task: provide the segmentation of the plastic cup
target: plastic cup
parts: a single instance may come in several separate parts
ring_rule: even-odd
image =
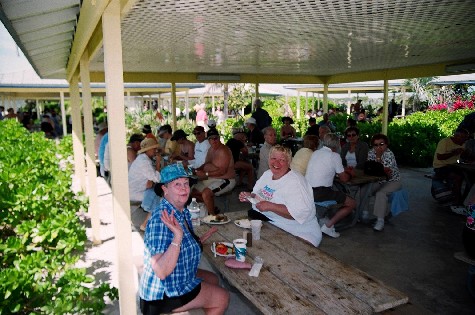
[[[208,215],[207,210],[207,209],[204,203],[199,203],[200,213],[200,218],[204,218],[205,217]]]
[[[260,240],[260,234],[262,225],[262,221],[260,220],[251,220],[252,240]]]
[[[235,239],[234,241],[233,239],[233,244],[235,253],[235,257],[236,261],[245,262],[245,258],[247,250],[247,245],[246,247],[247,241],[248,240],[242,239]]]

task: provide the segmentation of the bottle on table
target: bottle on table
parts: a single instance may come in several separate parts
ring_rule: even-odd
[[[195,226],[200,226],[200,208],[198,203],[196,200],[196,198],[192,198],[192,200],[189,206],[188,207],[189,210],[191,215],[192,225]]]

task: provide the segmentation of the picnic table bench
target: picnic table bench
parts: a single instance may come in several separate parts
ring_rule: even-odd
[[[247,211],[241,211],[226,214],[232,222],[218,226],[218,232],[213,234],[204,246],[203,253],[213,267],[217,271],[233,286],[238,290],[264,314],[370,314],[383,311],[408,302],[408,297],[399,291],[386,285],[362,271],[347,264],[343,263],[303,240],[288,233],[264,221],[261,233],[261,240],[253,241],[252,246],[247,248],[246,262],[253,263],[256,256],[260,256],[264,261],[259,277],[250,277],[247,270],[229,268],[224,265],[225,257],[215,257],[211,249],[212,242],[231,242],[237,238],[242,238],[244,230],[233,223],[234,220],[247,217]],[[198,235],[203,234],[210,227],[202,222],[202,226],[196,227]]]

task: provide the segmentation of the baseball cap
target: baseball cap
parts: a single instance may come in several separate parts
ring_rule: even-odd
[[[216,121],[212,119],[210,120],[209,120],[207,124],[208,126],[208,127],[212,128],[216,127]]]
[[[256,125],[256,119],[252,117],[248,118],[245,122],[245,124],[252,124]]]

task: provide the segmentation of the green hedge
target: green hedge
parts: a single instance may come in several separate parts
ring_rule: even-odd
[[[84,224],[75,213],[88,209],[85,197],[76,195],[71,191],[72,159],[71,137],[67,137],[60,143],[45,138],[42,132],[30,133],[14,120],[2,120],[0,124],[0,217],[0,314],[27,314],[31,313],[42,314],[100,314],[105,305],[104,298],[107,294],[111,299],[117,299],[117,290],[110,288],[108,284],[102,284],[94,288],[94,277],[86,275],[85,269],[73,268],[80,254],[84,252],[86,237]]]

